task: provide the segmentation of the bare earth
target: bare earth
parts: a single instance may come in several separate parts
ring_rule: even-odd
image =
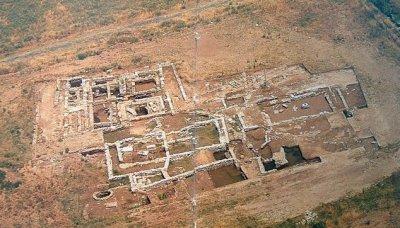
[[[9,73],[0,75],[0,130],[0,162],[9,161],[16,167],[0,166],[10,181],[20,180],[22,184],[12,191],[0,190],[0,222],[4,227],[21,226],[25,227],[54,226],[129,226],[167,227],[176,226],[221,227],[266,226],[301,214],[321,204],[354,194],[400,169],[400,117],[400,49],[366,12],[361,0],[336,1],[328,0],[260,1],[200,1],[197,10],[195,1],[189,1],[186,9],[176,8],[163,15],[151,15],[141,20],[127,21],[93,29],[82,34],[73,34],[60,40],[52,40],[25,48],[0,59],[0,68],[9,69]],[[303,66],[313,78],[299,88],[296,83],[305,81],[302,73],[287,73],[293,81],[282,80],[282,84],[273,89],[286,91],[295,86],[297,91],[310,87],[322,77],[325,81],[325,86],[350,84],[345,80],[339,82],[337,78],[346,78],[348,71],[339,71],[352,67],[368,104],[368,109],[356,109],[354,119],[346,120],[340,111],[314,123],[312,130],[306,130],[309,126],[298,124],[277,127],[285,133],[278,134],[276,142],[280,146],[281,140],[302,145],[307,149],[303,156],[318,155],[322,162],[284,168],[271,173],[260,174],[255,160],[247,159],[250,149],[243,149],[243,158],[237,156],[248,179],[220,187],[215,187],[211,174],[207,173],[143,192],[133,193],[130,184],[109,181],[105,151],[87,156],[81,154],[83,148],[104,147],[108,138],[125,138],[143,134],[161,124],[170,133],[195,122],[189,112],[205,107],[209,110],[234,118],[236,108],[225,108],[213,99],[229,92],[246,93],[242,91],[225,90],[213,85],[220,81],[226,85],[235,77],[251,83],[252,73],[287,69],[293,66]],[[63,135],[65,126],[64,100],[56,105],[57,80],[83,75],[89,79],[124,75],[163,62],[174,62],[189,98],[185,101],[173,76],[172,68],[164,71],[166,87],[176,112],[173,117],[140,120],[120,135],[104,135],[101,130],[85,131],[68,136]],[[109,45],[107,40],[121,30],[139,38],[139,42],[125,42]],[[369,149],[358,140],[371,133],[379,144],[379,150]],[[115,194],[108,200],[98,201],[93,199],[93,193],[112,188]],[[258,124],[264,116],[252,110],[247,110],[239,104],[239,110]],[[187,23],[182,29],[162,26],[162,22],[179,19]],[[206,164],[216,160],[211,154],[201,154],[196,162]],[[82,60],[77,60],[77,54],[89,50],[98,50],[100,54],[89,56]],[[264,143],[264,133],[254,135],[255,145]],[[260,152],[261,156],[271,156],[278,151],[273,143],[269,152]],[[282,115],[277,112],[276,121],[287,118],[284,111]],[[334,149],[321,149],[335,140]],[[324,144],[316,139],[324,132]],[[244,6],[233,11],[232,4]],[[291,138],[291,131],[299,131],[295,137]],[[200,37],[196,45],[195,38],[197,33]],[[167,140],[177,136],[171,134]],[[144,194],[151,203],[147,204]],[[183,172],[179,166],[176,172]]]

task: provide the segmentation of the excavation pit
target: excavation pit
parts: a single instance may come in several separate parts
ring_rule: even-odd
[[[111,87],[111,91],[110,91],[112,96],[117,97],[122,97],[121,93],[120,95],[120,90],[118,86],[116,85]]]
[[[286,160],[288,161],[288,165],[291,166],[306,162],[306,160],[303,156],[301,150],[299,146],[294,146],[290,147],[283,147],[285,154]]]
[[[138,116],[142,116],[150,114],[149,113],[148,109],[145,107],[142,106],[140,107],[135,108],[135,110]]]
[[[213,156],[216,161],[221,160],[227,159],[225,152],[226,151],[217,151],[219,152],[215,152],[214,151]]]
[[[105,100],[107,97],[107,88],[102,86],[103,87],[97,87],[92,89],[93,97],[94,100],[96,101]]]
[[[108,122],[109,112],[107,108],[100,106],[95,106],[94,109],[93,113],[94,123],[99,123]]]
[[[270,160],[270,161],[263,162],[263,164],[265,171],[268,171],[266,172],[273,170],[277,169],[277,168],[276,164],[274,160]]]
[[[344,111],[343,109],[343,113],[346,118],[351,118],[355,115],[354,114],[352,110],[345,109]]]
[[[104,200],[108,199],[113,196],[113,192],[110,188],[110,190],[108,190],[96,192],[93,194],[93,198],[96,200]]]
[[[80,78],[76,79],[72,79],[69,81],[70,87],[77,88],[75,87],[80,87],[82,84],[82,79]]]
[[[356,107],[360,109],[365,108],[367,108],[367,103],[363,92],[361,87],[359,83],[355,83],[357,84],[351,84],[346,86],[346,90],[344,94],[343,94],[348,103],[349,107]]]
[[[209,174],[213,183],[216,188],[221,187],[235,183],[245,180],[247,178],[244,173],[233,165],[228,165],[230,166],[225,166],[218,168],[214,170],[208,171]]]
[[[154,79],[150,79],[152,80],[140,81],[135,83],[135,91],[137,92],[141,92],[146,91],[157,88],[157,85]]]

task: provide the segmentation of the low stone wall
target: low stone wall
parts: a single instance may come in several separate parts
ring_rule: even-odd
[[[189,151],[187,152],[181,153],[170,155],[171,162],[172,161],[179,160],[185,157],[193,156],[192,155],[196,152],[194,151]]]
[[[232,158],[228,159],[225,159],[213,162],[213,163],[208,164],[199,166],[195,168],[195,172],[206,171],[213,170],[223,166],[227,166],[232,164],[234,163],[234,159]]]
[[[109,147],[106,143],[105,150],[105,154],[107,170],[108,178],[109,180],[113,179],[114,175],[113,174],[112,164],[112,160],[109,149]]]
[[[105,150],[105,148],[103,147],[93,147],[91,148],[84,148],[78,151],[80,153],[83,155],[93,154],[95,153],[104,152]]]
[[[131,191],[135,192],[141,189],[148,189],[161,186],[166,185],[174,181],[177,181],[182,180],[190,176],[192,176],[197,172],[208,171],[216,169],[223,166],[227,166],[233,164],[235,159],[231,158],[230,159],[226,159],[218,161],[205,165],[198,166],[193,169],[195,170],[188,171],[184,173],[175,176],[169,177],[168,173],[163,170],[159,170],[157,171],[161,172],[166,179],[161,180],[144,186],[140,188],[137,187],[136,182],[136,178],[137,174],[130,176],[131,187]],[[167,175],[163,174],[165,172]]]

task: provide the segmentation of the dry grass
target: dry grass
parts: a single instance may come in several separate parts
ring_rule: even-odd
[[[400,172],[397,172],[388,178],[365,190],[360,194],[339,200],[335,202],[321,205],[321,206],[313,210],[316,216],[312,219],[307,219],[305,214],[292,219],[289,219],[279,224],[272,226],[278,228],[303,227],[351,227],[362,224],[367,225],[378,224],[386,226],[396,226],[396,221],[400,221]],[[376,217],[377,214],[390,214],[392,218],[388,222],[383,218]]]

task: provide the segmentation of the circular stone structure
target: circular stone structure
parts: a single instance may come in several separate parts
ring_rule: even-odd
[[[100,191],[93,193],[93,198],[96,200],[104,200],[108,199],[113,196],[113,192],[110,188],[109,190]]]

